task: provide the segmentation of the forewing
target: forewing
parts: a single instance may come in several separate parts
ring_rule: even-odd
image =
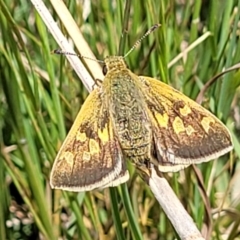
[[[140,77],[146,98],[147,107],[152,124],[154,144],[154,154],[158,159],[160,171],[177,171],[190,165],[191,164],[205,162],[218,157],[228,152],[232,149],[232,142],[230,134],[227,128],[222,124],[223,123],[207,110],[177,90],[161,82],[149,77]]]
[[[114,134],[113,126],[107,109],[103,106],[100,94],[99,89],[95,89],[88,97],[84,103],[75,121],[62,146],[55,160],[51,174],[50,181],[52,188],[57,188],[72,191],[88,191],[97,188],[103,188],[109,186],[115,186],[123,182],[127,181],[129,177],[125,165],[121,149],[117,139]]]

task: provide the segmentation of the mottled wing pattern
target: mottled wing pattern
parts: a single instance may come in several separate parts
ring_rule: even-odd
[[[110,186],[115,186],[127,181],[129,177],[118,140],[115,136],[111,120],[109,116],[108,110],[104,107],[102,103],[99,89],[95,89],[88,97],[84,103],[72,127],[57,156],[51,173],[50,182],[52,188],[56,188],[73,191],[88,191],[97,188],[102,188]]]
[[[158,159],[160,171],[177,171],[190,165],[191,164],[209,161],[222,155],[228,152],[232,149],[232,143],[230,134],[227,128],[212,114],[207,110],[175,89],[161,82],[149,77],[139,77],[143,85],[144,92],[146,99],[147,108],[149,112],[150,120],[152,125],[154,142],[154,154]]]

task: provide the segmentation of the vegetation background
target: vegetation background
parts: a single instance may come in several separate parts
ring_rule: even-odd
[[[81,193],[71,193],[51,190],[49,183],[50,170],[57,152],[76,115],[88,93],[69,65],[64,56],[51,55],[51,50],[59,48],[50,34],[30,1],[0,0],[0,150],[0,239],[173,239],[178,238],[168,219],[148,187],[136,174],[134,169],[130,164],[131,179],[124,187]],[[239,62],[240,56],[239,29],[240,1],[228,0],[203,0],[189,1],[185,0],[141,1],[98,1],[64,1],[92,50],[99,59],[118,53],[120,38],[124,37],[125,45],[121,51],[126,53],[141,36],[155,23],[161,23],[161,28],[147,38],[126,59],[129,68],[135,73],[158,78],[180,90],[192,99],[196,99],[201,88],[214,76]],[[240,110],[239,97],[240,71],[236,70],[226,74],[217,80],[205,93],[203,105],[209,109],[225,123],[232,134],[235,149],[218,160],[197,166],[203,185],[198,180],[192,167],[178,173],[165,175],[180,200],[207,239],[240,239],[240,166],[239,162],[240,150]],[[52,6],[54,0],[45,3],[65,35],[68,34]],[[124,9],[128,3],[130,7],[129,17]],[[185,52],[190,45],[192,51]]]

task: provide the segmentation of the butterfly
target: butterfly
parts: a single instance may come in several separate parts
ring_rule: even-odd
[[[111,56],[106,58],[104,67],[105,77],[101,85],[93,90],[86,99],[57,155],[51,172],[50,183],[52,188],[74,191],[89,191],[95,189],[116,186],[127,181],[130,177],[126,165],[126,159],[130,160],[137,168],[150,174],[152,166],[157,167],[160,172],[176,172],[191,165],[209,161],[227,153],[232,149],[232,142],[230,133],[223,123],[207,110],[180,92],[168,85],[153,78],[135,75],[126,65],[122,56]]]

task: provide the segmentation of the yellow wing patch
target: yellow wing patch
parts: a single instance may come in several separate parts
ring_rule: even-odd
[[[215,122],[213,118],[209,117],[203,117],[201,121],[201,124],[207,134],[208,134],[211,127],[211,123],[214,124]]]
[[[88,139],[87,138],[85,133],[77,132],[76,136],[76,140],[81,141],[79,142],[84,142]]]
[[[168,127],[168,123],[169,119],[168,115],[165,113],[163,115],[159,113],[155,113],[157,114],[155,115],[158,122],[160,126],[161,127],[166,128]]]
[[[186,105],[185,104],[183,108],[179,108],[180,113],[182,116],[186,116],[192,112],[190,108]]]
[[[185,132],[186,129],[183,123],[183,122],[180,117],[176,116],[174,119],[172,124],[174,132],[178,135],[180,134],[178,133]]]

